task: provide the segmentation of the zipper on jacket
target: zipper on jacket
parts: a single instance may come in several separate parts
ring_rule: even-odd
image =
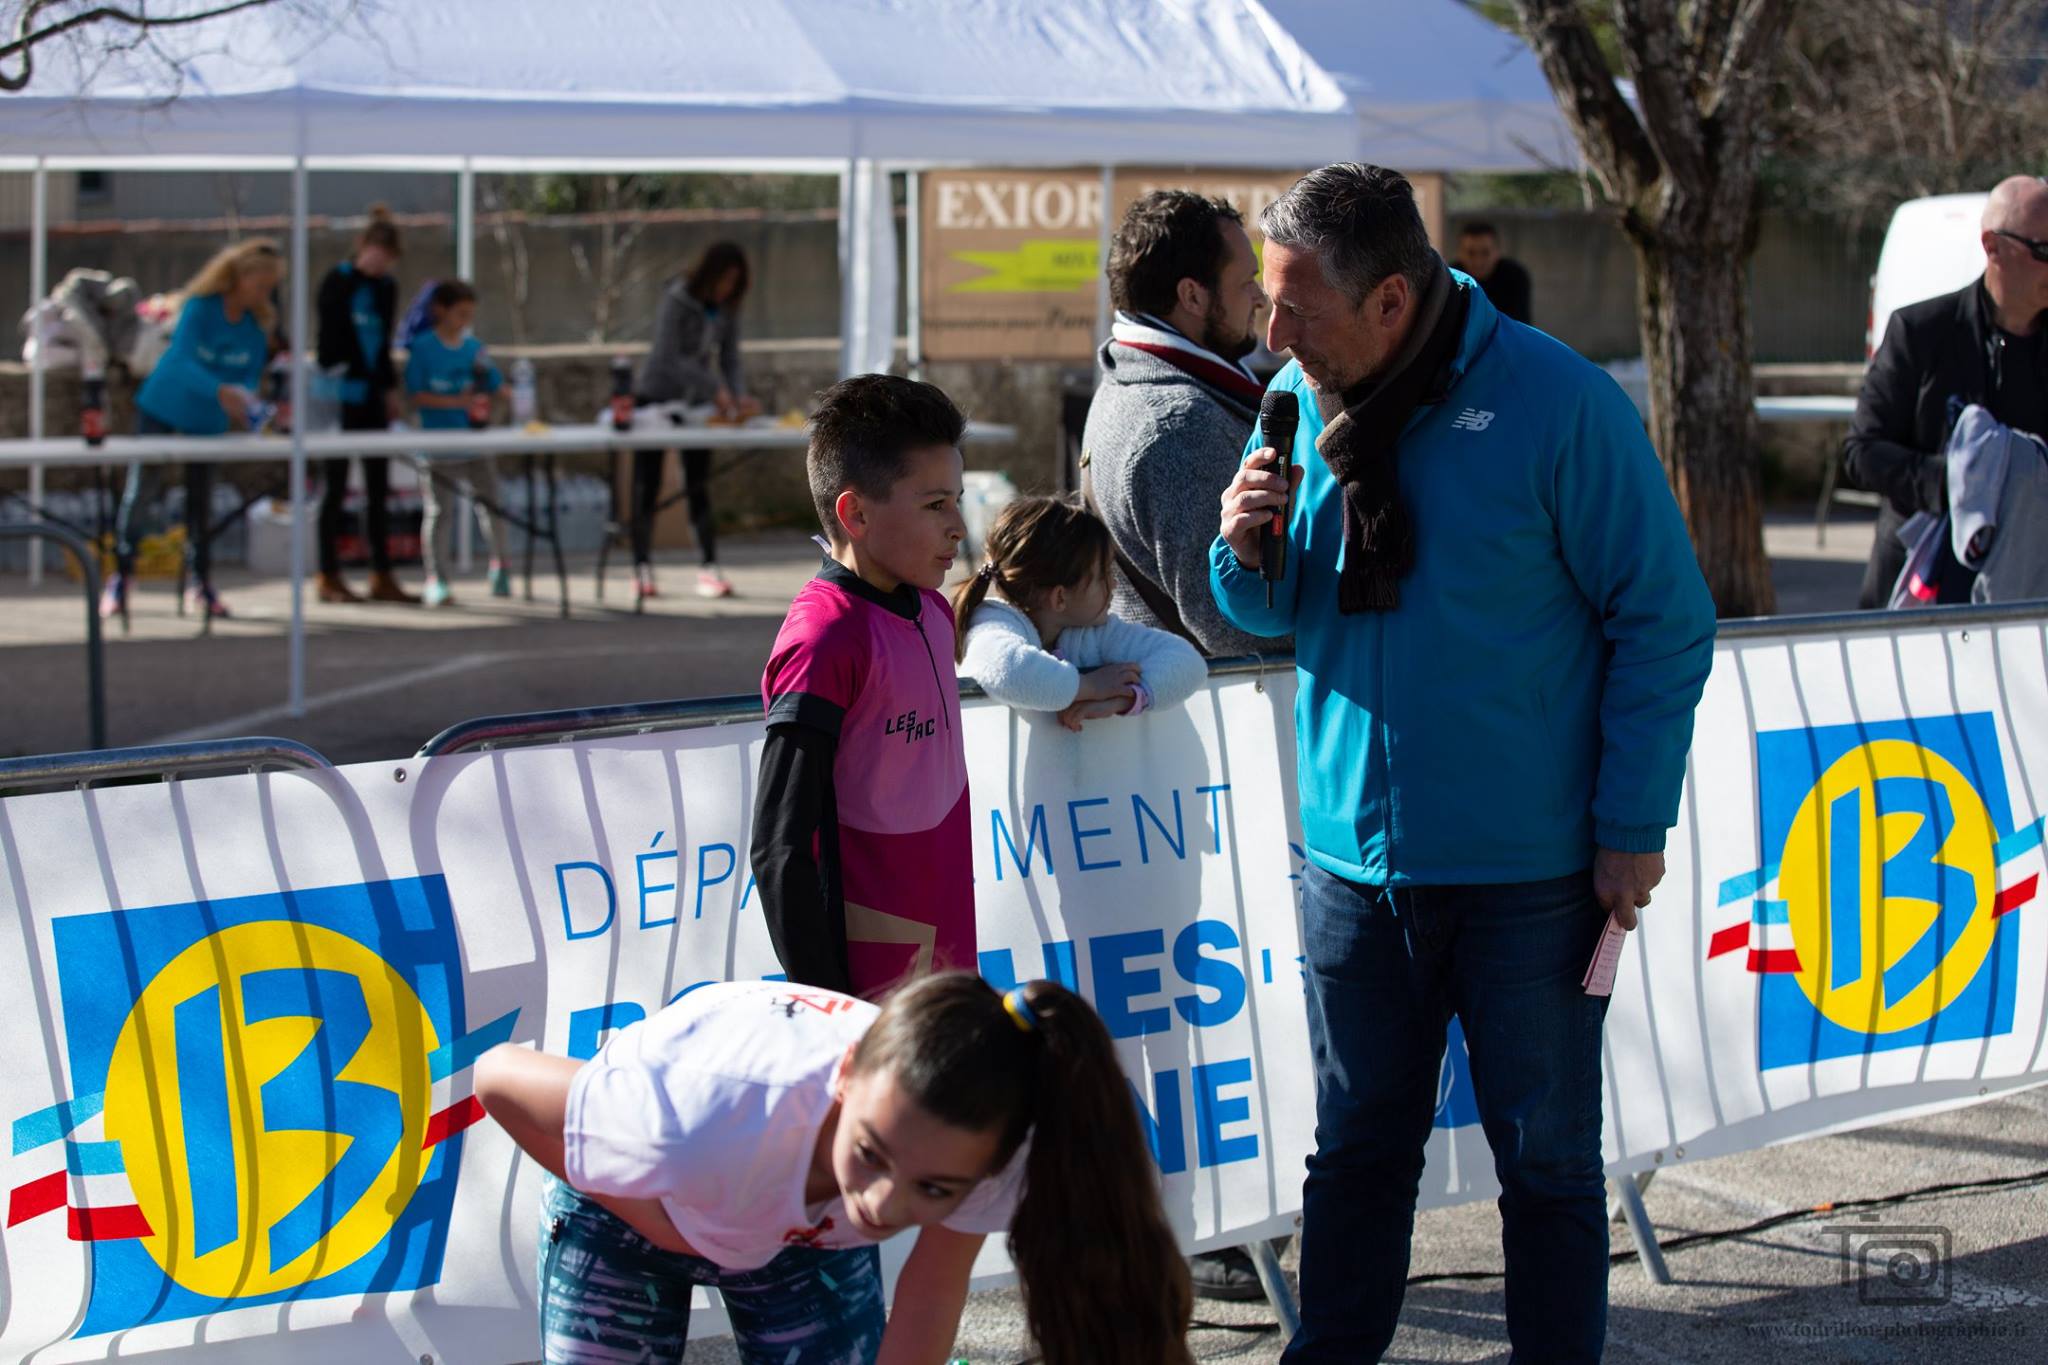
[[[923,608],[923,601],[920,594],[918,614],[913,621],[924,647],[935,684],[935,690],[939,699],[939,710],[946,728],[950,734],[950,708],[947,703],[943,681],[937,671],[935,656],[932,650],[930,641],[922,620]]]
[[[1389,696],[1386,638],[1386,619],[1384,613],[1376,613],[1377,645],[1380,693],[1377,713],[1380,736],[1381,765],[1383,774],[1382,819],[1386,870],[1386,883],[1390,890],[1394,884],[1395,871],[1392,814],[1391,730],[1386,718]]]

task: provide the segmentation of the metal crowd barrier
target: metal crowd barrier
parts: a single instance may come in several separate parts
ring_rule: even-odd
[[[0,795],[16,794],[25,787],[72,787],[83,791],[98,782],[154,777],[171,780],[198,772],[243,771],[252,773],[266,769],[331,769],[331,762],[311,747],[294,740],[270,737],[253,737],[56,754],[0,760]]]
[[[740,723],[761,717],[759,697],[743,694],[485,717],[452,725],[424,743],[415,756],[424,758],[472,751]],[[1794,616],[1742,618],[1719,622],[1716,642],[1772,637],[1825,635],[1891,625],[1895,612],[1851,611]],[[1913,609],[1912,618],[1934,628],[2030,621],[2048,623],[2048,600],[1998,604],[1965,604]],[[1293,668],[1292,654],[1238,656],[1210,661],[1211,677],[1263,676]],[[977,684],[963,680],[959,690],[963,700],[984,696]]]
[[[742,723],[760,719],[762,710],[758,695],[734,695],[570,709],[481,718],[459,723],[444,730],[422,745],[415,757],[428,758],[465,752]],[[1258,676],[1293,667],[1292,656],[1252,656],[1212,660],[1210,676]],[[958,686],[963,701],[985,696],[978,684],[963,680]]]
[[[1898,611],[1860,610],[1790,616],[1742,618],[1720,621],[1717,631],[1717,642],[1780,636],[1808,636],[1906,626],[1940,628],[1986,624],[2012,624],[2024,621],[2048,623],[2048,598],[2016,602],[1935,606]]]
[[[98,600],[101,590],[97,554],[84,538],[70,528],[59,523],[39,519],[31,523],[0,525],[0,539],[23,539],[31,541],[31,555],[40,555],[40,548],[34,543],[46,538],[60,544],[79,564],[85,594],[86,640],[88,676],[87,698],[89,742],[94,750],[104,747],[106,739],[104,680],[104,652],[98,612]]]
[[[737,695],[485,717],[453,725],[423,744],[417,756],[427,758],[483,750],[749,722],[762,715],[758,696]],[[0,760],[0,792],[25,786],[89,786],[95,782],[153,775],[171,779],[191,772],[226,769],[313,768],[332,766],[310,747],[285,739],[254,738]],[[1861,611],[1786,617],[1753,618],[1721,622],[1718,641],[1813,636],[1894,626],[1893,614]],[[1670,1282],[1641,1193],[1648,1179],[1610,1181],[1611,1214],[1626,1223],[1646,1274],[1655,1283]],[[2048,600],[1990,605],[1959,605],[1915,610],[1915,623],[1934,628],[2048,622]],[[1284,1333],[1291,1336],[1299,1321],[1295,1301],[1271,1245],[1263,1241],[1247,1248]],[[1212,661],[1211,677],[1262,676],[1293,666],[1292,656],[1252,656]],[[960,684],[963,700],[984,695],[972,682]],[[22,531],[64,541],[65,535],[46,527]]]

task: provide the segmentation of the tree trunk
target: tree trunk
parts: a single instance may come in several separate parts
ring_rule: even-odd
[[[1760,471],[1746,286],[1747,248],[1739,240],[1725,244],[1701,243],[1697,234],[1631,233],[1638,264],[1639,317],[1648,368],[1651,438],[1665,466],[1720,616],[1771,615],[1775,602],[1762,532]]]

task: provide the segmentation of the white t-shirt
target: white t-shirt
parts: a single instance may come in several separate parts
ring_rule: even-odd
[[[806,1207],[803,1193],[820,1129],[833,1104],[832,1090],[844,1057],[880,1013],[876,1005],[830,991],[778,982],[733,982],[701,987],[655,1015],[614,1035],[572,1081],[564,1124],[565,1170],[572,1186],[589,1193],[629,1198],[658,1198],[679,1233],[699,1255],[729,1270],[758,1269],[788,1246],[843,1248],[869,1244],[854,1228],[840,1196]],[[943,1224],[960,1233],[1006,1232],[1022,1193],[1027,1143],[1000,1172],[976,1185]]]

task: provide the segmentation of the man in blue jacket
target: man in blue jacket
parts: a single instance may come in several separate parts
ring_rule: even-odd
[[[1271,348],[1294,358],[1272,383],[1300,400],[1292,500],[1258,429],[1222,503],[1221,534],[1211,549],[1212,591],[1226,618],[1251,634],[1296,636],[1300,807],[1309,863],[1303,877],[1303,947],[1318,1102],[1317,1144],[1304,1189],[1300,1327],[1285,1365],[1378,1359],[1393,1337],[1405,1286],[1414,1207],[1451,1014],[1463,1024],[1478,1108],[1501,1182],[1508,1325],[1516,1361],[1596,1361],[1604,1338],[1608,1244],[1601,1152],[1603,998],[1586,995],[1581,981],[1609,913],[1628,929],[1658,883],[1714,634],[1713,607],[1664,476],[1630,401],[1603,373],[1545,334],[1501,317],[1470,278],[1449,270],[1430,246],[1406,179],[1383,168],[1343,163],[1308,174],[1262,215]],[[1284,502],[1288,557],[1274,605],[1267,607],[1258,536]]]

